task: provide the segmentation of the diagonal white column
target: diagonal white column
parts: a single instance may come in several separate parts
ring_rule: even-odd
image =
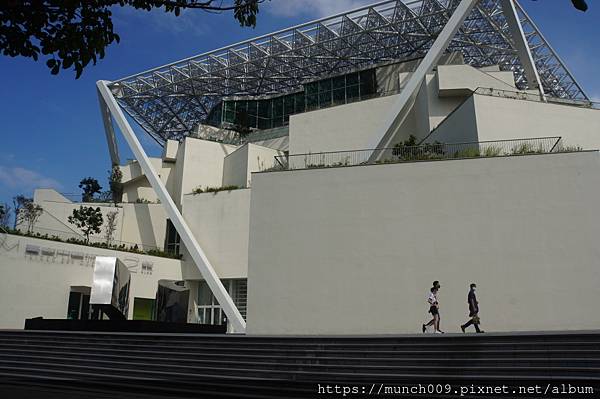
[[[501,0],[500,3],[510,31],[518,55],[524,70],[530,89],[538,89],[541,97],[543,101],[546,101],[545,93],[540,78],[539,74],[528,43],[523,30],[515,5],[514,0]]]
[[[180,236],[189,253],[209,287],[225,313],[232,327],[234,332],[245,332],[246,325],[245,321],[217,275],[203,250],[199,245],[158,175],[152,166],[149,159],[109,88],[106,81],[98,81],[97,86],[101,100],[107,107],[119,127],[141,168],[160,200],[167,214]]]
[[[443,29],[434,42],[432,46],[423,59],[402,90],[392,108],[393,112],[390,115],[374,134],[369,148],[375,149],[389,147],[393,137],[408,115],[420,87],[426,76],[433,68],[437,63],[461,26],[468,15],[479,0],[461,0],[461,2],[455,10]],[[373,162],[377,160],[380,155],[379,151],[374,151],[368,162]]]
[[[114,127],[112,123],[110,111],[108,108],[99,91],[98,92],[100,110],[103,121],[104,128],[110,155],[111,159],[112,166],[120,165],[120,161],[116,139],[115,134]]]

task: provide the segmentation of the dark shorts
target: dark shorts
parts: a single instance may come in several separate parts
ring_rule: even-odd
[[[435,306],[431,306],[429,310],[429,314],[430,313],[435,316],[439,314],[438,308]]]

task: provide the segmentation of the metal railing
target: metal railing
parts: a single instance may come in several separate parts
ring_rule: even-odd
[[[563,148],[560,137],[543,137],[535,138],[457,143],[442,143],[436,142],[413,146],[400,145],[390,148],[382,148],[359,150],[285,155],[275,157],[279,170],[288,170],[351,166],[375,164],[455,159],[539,154],[555,152],[581,150],[572,148]]]
[[[534,93],[523,91],[515,91],[492,88],[479,87],[472,92],[476,94],[501,98],[530,101],[539,102],[544,102],[539,93]],[[583,108],[600,109],[600,103],[591,101],[583,100],[564,99],[555,97],[546,97],[547,103],[562,105],[579,107]]]

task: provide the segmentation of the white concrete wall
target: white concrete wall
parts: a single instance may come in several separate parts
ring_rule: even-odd
[[[440,97],[457,95],[461,96],[468,95],[468,93],[475,90],[479,87],[489,88],[493,88],[511,91],[515,91],[514,77],[512,72],[495,72],[480,70],[468,65],[442,65],[437,67],[437,77],[439,88],[439,93]]]
[[[259,145],[265,147],[271,148],[280,151],[289,151],[289,136],[285,136],[276,138],[253,142],[253,144]]]
[[[532,101],[511,99],[482,95],[475,95],[469,99],[440,126],[430,137],[428,141],[436,140],[449,143],[457,142],[505,140],[519,138],[530,138],[554,136],[563,137],[563,144],[569,146],[578,146],[584,149],[600,149],[600,110],[590,109]]]
[[[177,153],[179,145],[179,142],[175,140],[167,140],[163,148],[163,150],[162,157],[163,161],[171,162],[175,162],[176,161]]]
[[[209,187],[221,187],[223,179],[223,166],[225,157],[234,151],[237,147],[232,145],[228,145],[209,141],[191,138],[188,137],[180,147],[183,153],[178,153],[176,172],[178,177],[177,188],[176,192],[178,197],[174,199],[176,203],[181,203],[183,199],[183,195],[190,194],[196,188],[200,186],[204,188]],[[180,169],[180,159],[182,164]]]
[[[368,149],[372,132],[381,127],[391,112],[396,95],[379,98],[291,116],[290,121],[290,154],[316,153],[321,152]],[[496,72],[483,72],[469,66],[461,65],[439,65],[436,73],[427,76],[417,95],[414,106],[392,141],[395,143],[405,141],[410,135],[414,135],[418,140],[423,139],[463,102],[470,92],[480,86],[498,88],[508,90],[515,90],[514,86],[509,84],[512,78],[512,73]],[[388,86],[395,84],[389,76],[391,67],[379,72],[384,75]],[[404,82],[411,74],[401,71],[399,79]]]
[[[600,257],[600,215],[597,211],[600,200],[600,158],[597,152],[575,153],[367,166],[256,174],[253,178],[248,273],[248,334],[345,334],[420,333],[421,324],[430,319],[426,299],[433,279],[441,281],[441,328],[448,332],[460,332],[459,326],[467,320],[467,294],[469,283],[477,282],[483,329],[490,331],[600,329],[600,315],[596,308],[600,298],[598,264]]]
[[[455,143],[474,142],[478,141],[478,130],[476,113],[475,108],[475,95],[468,98],[450,115],[440,124],[436,128],[425,141],[428,142],[433,142],[437,141],[447,143]]]
[[[478,129],[478,137],[480,141],[489,140],[550,136],[562,136],[565,145],[579,146],[585,149],[600,149],[600,110],[590,109],[531,101],[517,100],[478,95],[475,98],[476,117]]]
[[[289,150],[290,154],[297,154],[314,153],[330,151],[357,150],[367,149],[374,130],[381,125],[387,117],[397,97],[395,95],[328,108],[290,116],[290,123]],[[403,130],[414,131],[414,127],[405,126]]]
[[[121,226],[123,222],[123,209],[120,207],[115,207],[111,204],[99,203],[75,203],[66,198],[59,193],[52,189],[36,189],[34,192],[34,202],[42,207],[43,211],[35,225],[33,231],[44,235],[53,236],[55,235],[65,240],[71,238],[80,239],[84,238],[82,232],[73,225],[68,222],[68,217],[73,215],[73,209],[78,209],[82,206],[96,208],[100,208],[105,222],[107,213],[117,212],[117,228],[114,233],[113,240],[121,240]],[[90,236],[90,241],[95,242],[105,242],[106,224],[103,224],[101,233]],[[26,226],[21,226],[21,230],[26,230]]]
[[[106,250],[102,249],[9,235],[0,234],[0,273],[2,277],[0,288],[0,328],[23,328],[25,318],[38,317],[66,319],[68,299],[71,286],[92,286],[94,256],[116,256],[127,265],[131,273],[131,280],[129,318],[133,316],[134,298],[155,298],[158,279],[181,280],[181,262],[177,260]],[[62,251],[52,256],[38,256],[26,255],[25,250],[27,245],[33,245],[37,247]],[[150,273],[142,273],[142,262],[153,269]],[[70,256],[75,253],[84,255],[84,259],[75,259]]]
[[[142,172],[140,165],[136,161],[132,161],[120,167],[123,174],[122,182],[123,184],[123,194],[122,201],[132,203],[142,199],[152,202],[157,202],[158,197],[152,188],[149,182]],[[165,186],[171,195],[176,194],[178,180],[176,174],[176,164],[171,159],[176,156],[172,154],[177,152],[178,146],[172,144],[165,150],[169,152],[162,155],[167,157],[167,162],[160,158],[149,158],[153,167],[154,167]]]
[[[250,189],[235,190],[184,196],[183,215],[198,242],[205,252],[220,278],[247,278],[247,270],[250,194]],[[190,256],[186,256],[184,250],[183,274],[185,279],[201,279],[200,275]]]
[[[162,204],[121,204],[123,211],[123,216],[122,223],[118,225],[121,232],[120,236],[120,240],[131,245],[136,244],[146,250],[156,248],[163,249],[165,241],[166,229],[166,221],[167,217]]]
[[[134,203],[139,200],[140,201],[158,202],[158,197],[145,176],[143,176],[128,182],[123,185],[123,192],[122,201],[125,203]]]
[[[427,115],[429,123],[429,130],[419,137],[422,138],[429,134],[431,130],[435,129],[448,115],[464,102],[466,97],[462,96],[444,97],[440,96],[437,75],[428,75],[426,80],[427,90]]]
[[[103,224],[101,233],[92,235],[89,239],[93,242],[105,242],[106,222],[106,215],[111,212],[117,212],[116,227],[113,237],[114,243],[118,245],[124,243],[128,246],[136,245],[143,249],[163,248],[166,230],[166,214],[161,204],[148,204],[122,203],[116,208],[112,204],[90,203],[73,203],[52,189],[44,189],[34,191],[34,201],[45,209],[34,228],[34,232],[51,236],[56,235],[64,239],[72,238],[83,239],[82,232],[73,225],[68,222],[68,217],[72,215],[73,210],[82,206],[97,207],[101,209],[105,223]]]
[[[247,144],[238,148],[226,157],[224,161],[223,169],[222,186],[229,186],[234,185],[240,187],[245,187],[249,185],[248,172],[248,155],[249,145]]]

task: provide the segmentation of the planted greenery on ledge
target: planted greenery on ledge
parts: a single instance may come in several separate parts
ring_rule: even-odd
[[[215,194],[222,191],[229,191],[241,189],[243,188],[236,185],[226,185],[228,186],[216,187],[207,187],[203,188],[200,186],[196,188],[192,191],[192,194],[211,193]]]
[[[547,137],[520,139],[456,143],[447,143],[435,142],[416,145],[416,138],[411,135],[408,139],[390,148],[385,148],[301,154],[287,155],[281,163],[286,165],[286,169],[313,169],[380,164],[474,158],[483,158],[526,155],[573,152],[584,151],[580,146],[563,146],[561,137]]]
[[[72,244],[105,249],[139,254],[174,259],[181,259],[183,256],[174,254],[158,249],[141,250],[137,244],[132,245],[118,244],[108,244],[105,242],[92,242],[86,243],[86,240],[73,238],[63,239],[57,235],[53,235],[36,233],[28,233],[13,229],[8,228],[4,230],[9,234],[46,240],[57,242]]]

